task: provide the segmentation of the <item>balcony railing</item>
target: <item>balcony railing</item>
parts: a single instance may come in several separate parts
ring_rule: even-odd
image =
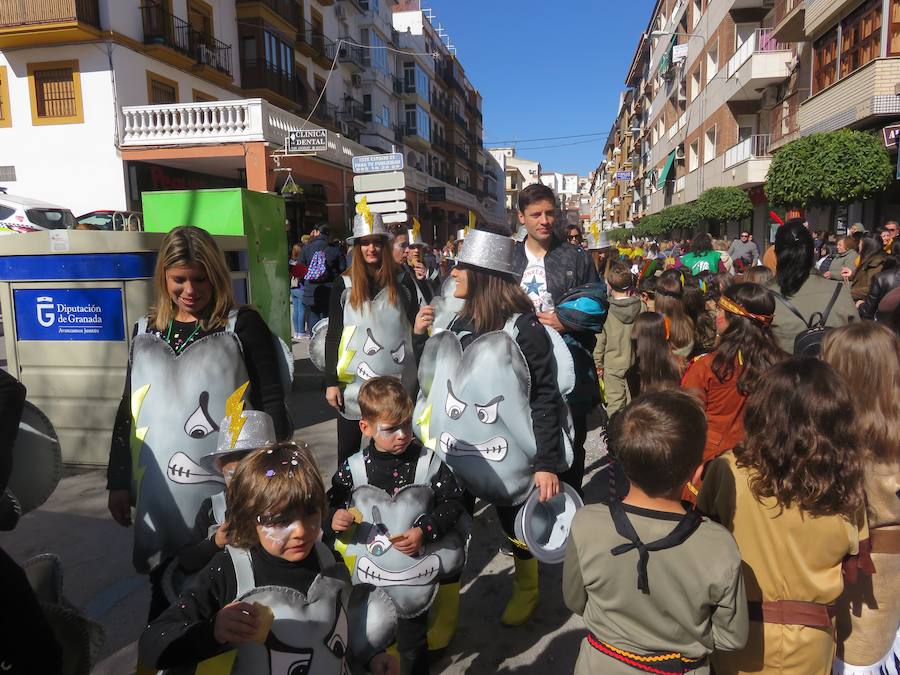
[[[363,51],[362,47],[346,43],[348,42],[341,42],[339,50],[339,62],[353,65],[360,69],[364,68]],[[350,38],[340,38],[347,41]]]
[[[773,10],[773,25],[777,26],[785,17],[798,7],[804,5],[805,0],[776,0]]]
[[[336,105],[321,101],[312,116],[312,119],[318,124],[329,129],[338,130],[340,129],[339,109]]]
[[[334,58],[334,51],[335,43],[317,29],[307,22],[302,22],[297,34],[298,41],[310,47],[315,56],[329,60]]]
[[[367,120],[365,111],[362,103],[352,98],[344,99],[343,107],[340,112],[340,116],[343,120],[360,124],[365,124]]]
[[[209,66],[217,70],[230,76],[231,74],[231,46],[215,38],[208,34],[195,32],[192,36],[196,42],[195,53],[195,57],[198,63]]]
[[[252,3],[260,3],[267,7],[279,16],[283,18],[293,25],[298,25],[302,19],[300,8],[295,0],[236,0],[237,5]]]
[[[0,5],[0,27],[8,27],[23,25],[77,21],[86,23],[100,29],[98,0],[4,0]]]
[[[241,63],[241,79],[242,87],[248,89],[267,89],[283,96],[293,101],[305,109],[309,104],[308,90],[306,82],[296,75],[282,70],[276,65],[263,61],[248,60]]]
[[[754,159],[766,158],[770,157],[769,147],[771,140],[771,135],[767,134],[759,134],[751,136],[728,149],[725,153],[724,164],[724,168],[727,169],[749,160]]]
[[[393,89],[394,93],[398,95],[402,95],[404,88],[404,84],[402,79],[392,75],[392,81]]]
[[[468,129],[469,125],[467,120],[458,112],[454,112],[454,118],[456,123],[466,129]]]
[[[165,10],[161,5],[146,5],[141,7],[144,38],[144,43],[152,45],[163,45],[189,57],[199,64],[206,65],[230,76],[232,72],[231,63],[231,46],[219,40],[215,39],[212,35],[194,30],[188,23]]]
[[[727,67],[727,78],[732,77],[755,53],[759,53],[788,50],[788,45],[779,42],[771,36],[772,29],[768,28],[759,28],[742,44],[728,62]]]
[[[457,156],[461,159],[468,161],[469,157],[467,150],[461,145],[454,145],[454,151]]]

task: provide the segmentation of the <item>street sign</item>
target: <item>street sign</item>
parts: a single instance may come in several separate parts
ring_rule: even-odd
[[[404,169],[404,157],[402,153],[386,153],[388,154],[368,155],[353,156],[352,161],[352,169],[355,174],[365,174],[401,171]]]
[[[407,207],[407,201],[397,201],[391,202],[373,203],[369,204],[369,210],[373,213],[387,214],[397,212],[406,211]]]
[[[17,289],[13,291],[17,339],[21,341],[125,341],[125,336],[122,289],[113,288],[42,288],[38,289]]]
[[[354,192],[361,193],[405,188],[405,174],[401,171],[388,173],[354,176]]]
[[[306,129],[302,130],[291,131],[286,137],[285,142],[285,153],[292,153],[321,152],[327,150],[327,130],[323,129]]]
[[[407,213],[404,212],[384,214],[381,220],[386,224],[392,224],[403,223],[407,222],[408,218]]]
[[[616,180],[632,181],[633,177],[633,171],[616,171]]]
[[[900,124],[892,124],[883,128],[882,132],[885,147],[889,149],[898,147],[898,142],[900,142]]]
[[[388,190],[390,191],[374,192],[362,194],[355,194],[355,202],[358,203],[365,197],[369,204],[392,201],[403,200],[407,199],[405,190]]]
[[[686,44],[674,45],[672,49],[672,60],[673,62],[685,60],[688,55],[688,45]]]

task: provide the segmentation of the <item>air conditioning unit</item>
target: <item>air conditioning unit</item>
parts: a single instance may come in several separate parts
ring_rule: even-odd
[[[354,88],[360,88],[362,85],[362,79],[361,75],[357,73],[353,73],[351,76],[351,83]]]
[[[675,159],[678,160],[684,160],[685,158],[685,154],[683,145],[679,145],[676,149],[675,154]]]

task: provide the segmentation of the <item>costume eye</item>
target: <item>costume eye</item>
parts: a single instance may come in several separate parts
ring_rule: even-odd
[[[404,362],[405,358],[405,346],[402,342],[397,349],[391,353],[392,358],[395,363],[400,364]]]
[[[367,328],[367,338],[365,343],[363,347],[363,352],[367,355],[371,356],[382,350],[382,346],[377,343],[374,339],[371,330]]]
[[[452,391],[453,390],[448,379],[448,392],[447,399],[445,403],[445,411],[448,417],[453,420],[458,420],[466,409],[466,404],[455,397]]]
[[[498,414],[498,409],[499,403],[503,400],[503,396],[498,396],[486,405],[482,406],[476,405],[476,413],[479,421],[485,424],[492,424],[496,421]]]
[[[343,659],[346,655],[348,643],[349,629],[348,619],[340,600],[340,595],[338,597],[335,622],[329,633],[324,640],[325,646],[338,658]]]
[[[369,553],[375,556],[380,556],[387,552],[391,548],[392,544],[386,535],[378,533],[367,542],[366,546]]]
[[[208,393],[204,391],[200,396],[199,405],[189,417],[185,423],[184,428],[185,433],[192,438],[196,439],[200,439],[204,438],[214,431],[219,431],[219,427],[210,417],[207,411],[209,397]]]

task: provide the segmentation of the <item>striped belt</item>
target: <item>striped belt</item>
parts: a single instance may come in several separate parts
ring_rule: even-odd
[[[639,671],[662,675],[687,673],[707,664],[706,656],[696,659],[688,658],[677,652],[661,653],[656,653],[644,655],[635,654],[618,648],[597,638],[593,633],[589,632],[587,636],[588,643],[596,650]]]

